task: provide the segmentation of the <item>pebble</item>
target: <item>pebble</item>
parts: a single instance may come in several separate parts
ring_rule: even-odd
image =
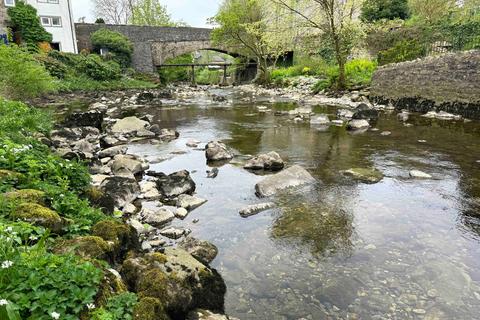
[[[366,250],[372,250],[376,249],[376,246],[372,244],[370,244],[366,246],[363,248]]]
[[[476,292],[474,292],[474,294],[477,300],[480,300],[480,293]]]
[[[195,224],[199,222],[199,219],[196,218],[195,220],[194,218],[192,222]]]
[[[425,143],[428,141],[424,140],[418,140],[419,143]]]
[[[412,311],[416,314],[422,315],[427,313],[426,312],[424,309],[413,309]]]
[[[433,289],[429,289],[427,293],[428,297],[433,298],[437,296],[437,290]]]
[[[392,134],[392,132],[388,131],[384,131],[380,134],[383,136],[388,136]]]

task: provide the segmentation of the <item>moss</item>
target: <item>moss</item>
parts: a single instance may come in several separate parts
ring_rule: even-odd
[[[8,170],[0,169],[0,181],[5,180],[17,180],[21,178],[22,176],[22,174],[12,171]]]
[[[42,191],[31,189],[22,189],[24,190],[20,190],[9,192],[4,195],[7,200],[9,201],[16,202],[26,202],[38,204],[43,205],[45,205],[45,193]]]
[[[135,230],[130,226],[121,222],[113,220],[104,220],[96,224],[92,229],[92,234],[99,237],[108,242],[113,243],[113,248],[116,256],[121,259],[126,255],[129,250],[136,249],[138,246],[138,239]]]
[[[95,202],[100,200],[104,195],[104,194],[99,188],[95,187],[89,187],[85,192],[85,194],[90,201]]]
[[[353,168],[342,172],[345,174],[351,176],[355,179],[361,181],[365,183],[376,183],[382,180],[383,178],[383,173],[380,171],[374,168]]]
[[[164,264],[167,262],[167,256],[164,254],[160,253],[156,252],[158,253],[153,253],[149,255],[149,258],[154,261],[159,263]]]
[[[134,320],[169,320],[170,318],[165,312],[162,304],[160,300],[152,297],[144,297],[138,302],[134,309],[133,316]]]
[[[140,281],[139,281],[137,290],[140,297],[155,297],[161,299],[161,301],[167,301],[168,280],[167,276],[164,272],[159,269],[152,269],[141,275]]]
[[[101,283],[99,289],[98,293],[96,297],[96,306],[104,306],[110,298],[120,293],[127,292],[127,288],[125,284],[121,279],[111,272],[107,270],[104,270],[104,278]]]
[[[105,241],[101,238],[96,236],[87,236],[83,237],[80,237],[70,240],[60,242],[56,247],[54,251],[57,253],[67,253],[72,252],[77,255],[83,258],[94,259],[98,259],[105,260],[111,262],[112,250],[111,246]]]
[[[12,219],[18,219],[37,225],[47,228],[55,232],[60,232],[65,224],[65,220],[64,220],[54,211],[41,205],[34,203],[23,203],[16,207],[11,215]]]

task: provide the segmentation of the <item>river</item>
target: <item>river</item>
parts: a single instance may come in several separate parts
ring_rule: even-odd
[[[243,319],[479,319],[480,287],[480,122],[444,121],[412,115],[406,123],[399,121],[395,112],[383,112],[375,127],[380,130],[354,134],[341,127],[315,127],[307,122],[295,123],[287,116],[278,116],[274,112],[296,109],[298,104],[287,99],[257,96],[253,102],[244,101],[245,93],[230,89],[212,89],[212,93],[227,97],[231,102],[213,103],[203,96],[191,97],[182,102],[174,101],[146,110],[162,128],[174,128],[180,133],[180,138],[169,143],[154,145],[147,142],[130,144],[128,152],[161,162],[151,165],[151,169],[168,173],[188,169],[197,184],[197,194],[209,202],[195,210],[184,221],[176,220],[173,225],[191,228],[193,236],[210,241],[219,248],[219,255],[211,265],[220,272],[227,285],[226,314]],[[263,202],[255,196],[254,185],[263,177],[242,169],[241,162],[245,157],[276,150],[289,165],[298,164],[304,166],[318,181],[315,185],[289,191],[271,199],[279,207],[244,219],[238,213],[243,206]],[[231,162],[220,167],[217,179],[208,179],[206,173],[210,168],[206,162],[204,152],[186,147],[186,141],[196,139],[204,143],[213,140],[222,140],[239,155]],[[365,168],[374,167],[383,172],[384,180],[375,184],[365,184],[343,176],[340,171],[356,167]],[[336,107],[312,106],[313,112],[335,118]],[[415,169],[429,173],[433,179],[411,179],[408,172]],[[267,106],[271,111],[259,112],[257,106]],[[391,135],[381,135],[382,131],[390,131]]]

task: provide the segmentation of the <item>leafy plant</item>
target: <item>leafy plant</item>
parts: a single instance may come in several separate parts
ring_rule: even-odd
[[[130,40],[125,36],[120,33],[103,28],[91,34],[91,41],[94,48],[96,52],[100,52],[100,49],[108,49],[109,53],[113,55],[113,59],[119,63],[124,68],[128,67],[131,63],[131,58],[133,51],[133,46]]]
[[[4,45],[0,44],[0,95],[12,99],[23,99],[35,97],[47,92],[51,92],[55,90],[55,84],[54,80],[40,63],[35,60],[33,56],[24,49],[14,45]]]
[[[59,79],[64,79],[68,73],[68,69],[66,65],[58,60],[51,57],[47,55],[38,55],[34,58],[38,61],[43,65],[50,75]]]
[[[415,40],[405,40],[396,43],[392,48],[379,52],[378,57],[378,61],[380,65],[383,65],[391,63],[395,63],[413,60],[422,57],[426,56],[426,50],[424,45]]]
[[[191,77],[190,73],[189,68],[185,67],[164,67],[159,69],[159,75],[161,83],[167,84],[166,83],[182,81],[189,81]],[[191,64],[193,60],[192,54],[186,54],[179,56],[172,59],[168,59],[164,64]]]
[[[48,43],[52,41],[52,35],[49,33],[41,26],[39,18],[37,15],[37,10],[32,6],[28,4],[21,0],[19,0],[14,7],[10,7],[7,11],[11,21],[12,27],[19,32],[20,32],[22,40],[32,47],[36,48],[40,42],[48,42]]]
[[[365,86],[370,84],[373,74],[377,68],[376,62],[364,59],[355,59],[346,63],[345,68],[346,73],[347,89],[355,86]],[[338,66],[332,66],[326,69],[325,74],[326,78],[320,81],[314,86],[313,91],[317,93],[323,90],[328,89],[335,89],[339,73]]]
[[[408,0],[367,0],[363,2],[361,16],[362,21],[368,22],[372,22],[384,19],[388,20],[392,20],[397,18],[405,20],[410,16],[409,8],[408,4]]]
[[[137,295],[129,292],[125,292],[114,296],[109,299],[104,307],[97,309],[92,315],[92,320],[133,320],[133,309],[138,301]]]
[[[91,54],[82,59],[76,69],[88,76],[92,79],[102,81],[119,79],[121,76],[121,70],[119,64],[113,61],[103,61],[101,57],[97,55]]]

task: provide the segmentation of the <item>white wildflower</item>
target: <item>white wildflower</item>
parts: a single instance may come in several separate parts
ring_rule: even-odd
[[[13,267],[13,262],[8,260],[4,261],[3,260],[1,267],[2,269],[6,269],[11,267],[12,265]]]
[[[53,312],[50,314],[53,319],[58,319],[60,318],[60,314],[56,312]]]
[[[87,303],[87,308],[90,310],[95,309],[95,304],[91,303],[89,303],[88,305]]]
[[[5,231],[8,232],[12,232],[13,230],[14,229],[10,226],[6,228]]]
[[[4,299],[0,299],[0,306],[8,305],[9,304],[7,300]]]
[[[32,234],[29,238],[29,240],[34,241],[38,240],[38,237],[33,235]]]

